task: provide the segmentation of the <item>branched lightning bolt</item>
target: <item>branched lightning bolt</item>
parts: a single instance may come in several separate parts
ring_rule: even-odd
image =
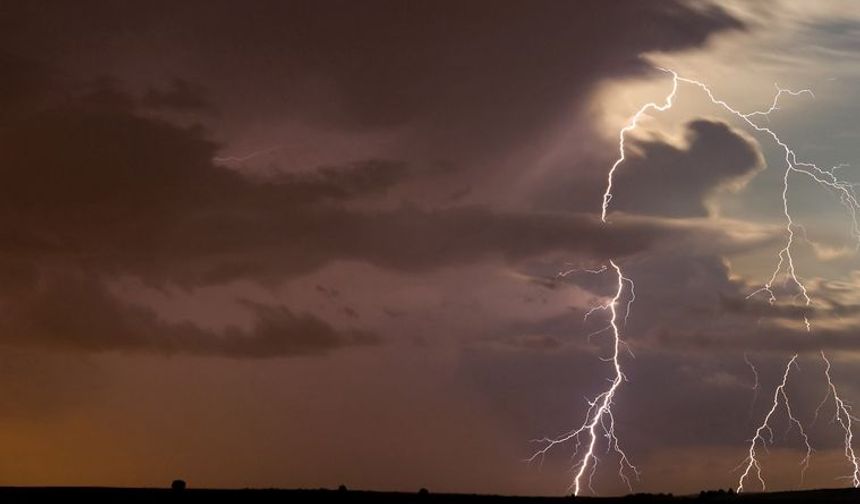
[[[611,167],[608,173],[606,189],[603,196],[601,219],[603,223],[607,223],[607,214],[610,202],[613,196],[612,192],[614,175],[619,166],[626,160],[625,147],[626,134],[636,129],[641,118],[652,110],[662,112],[667,110],[672,107],[674,98],[677,92],[679,79],[676,73],[672,72],[673,76],[672,87],[671,91],[666,97],[662,105],[652,102],[647,103],[636,112],[627,125],[622,128],[619,133],[619,156]]]
[[[714,95],[710,88],[700,81],[681,77],[674,71],[662,69],[672,75],[672,89],[661,106],[651,102],[641,108],[621,131],[619,140],[620,156],[609,171],[606,191],[604,195],[601,217],[605,223],[612,190],[613,175],[624,159],[624,142],[626,134],[634,129],[643,115],[650,110],[664,111],[671,107],[678,88],[679,83],[687,83],[703,90],[711,102],[741,120],[754,130],[769,137],[783,150],[786,168],[783,174],[782,196],[787,238],[783,248],[779,251],[777,264],[770,278],[763,286],[751,293],[748,298],[764,292],[772,305],[776,300],[773,285],[784,271],[787,277],[796,287],[805,305],[810,306],[812,301],[806,287],[798,277],[791,252],[795,237],[795,224],[790,211],[788,194],[790,174],[796,173],[808,176],[816,183],[837,193],[852,222],[851,234],[860,241],[860,228],[857,217],[860,207],[852,184],[837,177],[834,169],[825,170],[812,163],[799,161],[795,152],[770,128],[757,123],[752,119],[760,117],[769,118],[769,114],[778,109],[780,98],[784,95],[796,96],[806,94],[815,97],[810,90],[793,91],[777,87],[777,93],[768,109],[749,113],[742,113]],[[768,422],[782,399],[791,422],[798,426],[807,450],[802,463],[804,470],[808,467],[811,447],[801,424],[792,413],[785,389],[785,384],[791,367],[796,361],[796,354],[786,367],[783,381],[775,392],[773,405],[751,441],[746,469],[739,480],[738,490],[743,491],[743,482],[753,468],[763,488],[765,484],[761,476],[761,468],[756,456],[756,447],[759,442],[764,442],[763,432],[772,434]],[[860,484],[857,462],[852,445],[853,440],[851,418],[845,405],[837,395],[829,374],[830,363],[821,353],[827,364],[827,376],[831,394],[836,398],[838,420],[845,431],[845,453],[855,468],[852,478],[855,487]],[[805,315],[804,322],[807,331],[811,331],[811,324]]]
[[[791,425],[796,425],[805,445],[806,453],[801,462],[801,481],[808,467],[813,450],[806,433],[801,423],[794,415],[785,389],[791,369],[796,366],[797,354],[795,354],[786,365],[781,383],[775,388],[772,405],[762,422],[757,428],[749,446],[748,455],[739,467],[746,465],[736,487],[738,492],[744,491],[744,482],[753,470],[763,490],[767,489],[762,474],[762,469],[757,457],[757,449],[759,445],[766,447],[768,440],[773,444],[773,432],[770,426],[770,421],[782,401]]]
[[[804,284],[798,278],[791,250],[795,237],[795,224],[791,215],[788,202],[789,176],[792,172],[804,174],[823,186],[837,191],[853,222],[852,233],[860,240],[860,227],[857,220],[857,212],[860,208],[852,184],[839,179],[833,172],[821,169],[812,163],[798,161],[795,152],[770,128],[756,123],[752,119],[759,116],[767,117],[772,112],[778,109],[779,98],[785,94],[795,96],[803,94],[814,96],[810,90],[791,91],[777,87],[777,92],[770,107],[766,110],[743,113],[716,97],[707,85],[699,81],[682,77],[672,70],[660,69],[672,75],[672,89],[661,106],[651,102],[642,107],[620,134],[620,143],[621,155],[613,165],[608,174],[607,190],[604,194],[601,218],[605,223],[609,203],[612,197],[611,191],[615,172],[624,159],[624,140],[626,133],[634,129],[643,115],[650,110],[664,111],[671,107],[678,88],[679,83],[687,83],[703,90],[711,102],[742,121],[754,130],[770,137],[784,152],[786,167],[783,176],[783,187],[782,192],[783,210],[786,220],[787,239],[785,245],[779,252],[777,265],[770,278],[762,287],[751,293],[749,297],[765,292],[772,304],[777,300],[772,287],[784,269],[789,279],[800,291],[799,295],[807,306],[812,303]],[[808,319],[803,319],[808,330],[810,326]]]
[[[625,286],[628,286],[632,297],[633,283],[629,278],[625,277],[621,269],[614,261],[610,260],[610,264],[617,277],[617,287],[614,295],[608,302],[593,309],[606,311],[610,314],[607,330],[611,331],[613,341],[611,357],[606,360],[611,362],[614,374],[607,389],[590,401],[583,424],[578,428],[555,438],[543,438],[534,441],[545,445],[527,460],[532,461],[545,456],[549,450],[560,444],[573,443],[575,464],[572,469],[574,476],[571,486],[574,495],[579,495],[586,484],[593,493],[592,480],[598,461],[596,454],[598,437],[602,436],[607,439],[607,451],[614,451],[619,458],[618,475],[632,489],[630,474],[638,480],[639,472],[621,448],[615,432],[615,419],[611,408],[617,391],[626,379],[620,364],[620,351],[623,343],[619,326],[619,305],[625,292]],[[629,314],[630,297],[625,306],[625,318]],[[580,454],[583,442],[582,437],[586,437],[584,453]],[[600,273],[607,270],[602,268],[598,270],[590,270],[591,273]]]
[[[755,122],[759,118],[769,119],[769,114],[779,109],[779,100],[783,95],[796,96],[807,94],[814,97],[811,90],[792,91],[776,86],[777,90],[770,107],[744,114],[716,96],[707,85],[699,81],[682,77],[672,70],[660,69],[672,76],[672,87],[661,104],[650,102],[642,106],[619,132],[618,157],[609,170],[601,210],[601,222],[606,223],[612,192],[614,175],[626,158],[625,142],[627,134],[636,129],[641,119],[650,111],[662,112],[672,108],[680,82],[702,89],[711,102],[738,119],[755,131],[772,139],[784,152],[785,168],[782,179],[782,197],[785,220],[786,241],[778,253],[776,265],[769,279],[759,288],[749,294],[747,298],[766,293],[769,303],[774,304],[777,299],[773,287],[782,274],[798,290],[795,299],[800,298],[807,307],[813,303],[806,287],[798,276],[792,252],[797,229],[802,231],[802,227],[794,222],[789,205],[789,179],[792,174],[805,175],[819,185],[837,193],[851,220],[851,232],[860,247],[859,203],[852,184],[839,178],[835,172],[841,166],[825,170],[812,163],[798,160],[796,152],[770,128]],[[556,438],[546,438],[538,440],[546,445],[529,459],[542,457],[554,446],[571,441],[575,443],[574,459],[578,456],[582,435],[588,435],[587,450],[573,466],[574,480],[572,486],[576,496],[581,492],[584,475],[588,472],[588,488],[597,465],[595,450],[599,430],[609,441],[607,449],[615,450],[620,459],[619,475],[630,487],[630,481],[625,468],[639,474],[619,446],[614,430],[615,421],[611,408],[615,394],[624,379],[619,360],[619,350],[623,342],[620,337],[617,308],[626,282],[631,286],[631,295],[626,305],[625,324],[634,298],[633,284],[614,261],[610,261],[618,279],[618,291],[609,303],[590,309],[585,318],[599,310],[610,310],[610,326],[598,332],[612,331],[614,340],[612,361],[616,374],[609,388],[590,401],[585,420],[581,427]],[[747,458],[741,465],[747,464],[738,482],[738,491],[743,491],[745,480],[754,472],[762,488],[766,488],[757,454],[757,447],[767,445],[766,433],[772,443],[774,437],[769,421],[782,403],[791,425],[796,425],[807,449],[802,462],[801,479],[808,466],[812,452],[809,439],[802,425],[793,412],[785,389],[791,369],[796,366],[796,353],[786,365],[782,381],[774,392],[772,406],[751,439]],[[860,486],[860,466],[853,450],[852,418],[848,407],[838,395],[830,376],[830,363],[822,351],[822,357],[827,364],[825,373],[829,384],[828,395],[816,411],[816,416],[829,396],[833,395],[837,409],[836,417],[845,432],[845,453],[854,468],[851,478],[855,487]],[[758,394],[758,372],[745,355],[745,360],[753,371],[757,382],[754,388]],[[811,331],[811,323],[805,314],[803,319],[807,331]]]
[[[813,163],[799,161],[795,152],[772,129],[754,122],[752,118],[761,117],[767,118],[770,113],[778,109],[779,99],[784,95],[796,96],[806,94],[814,96],[811,90],[806,89],[797,91],[783,89],[777,86],[777,92],[770,107],[766,110],[743,113],[716,97],[707,85],[699,81],[682,77],[672,70],[660,69],[672,75],[672,89],[666,97],[663,106],[652,102],[645,105],[636,113],[630,123],[621,130],[619,143],[621,155],[614,163],[608,174],[607,188],[604,194],[601,218],[605,222],[612,195],[613,177],[619,165],[625,160],[624,151],[624,142],[626,134],[636,128],[640,118],[650,110],[664,111],[671,108],[680,82],[690,84],[703,90],[711,102],[742,121],[754,130],[769,137],[783,150],[786,167],[783,176],[782,201],[786,224],[787,239],[785,245],[779,252],[777,265],[770,278],[762,287],[751,293],[749,297],[765,292],[772,304],[777,300],[772,288],[784,268],[789,280],[799,289],[799,295],[807,306],[812,303],[804,284],[798,278],[791,250],[795,237],[795,224],[790,212],[788,194],[790,173],[796,173],[806,175],[819,185],[834,191],[840,196],[840,200],[851,218],[852,223],[851,234],[860,242],[860,223],[857,218],[860,207],[853,185],[849,182],[839,179],[834,170],[823,170]],[[811,325],[805,316],[804,321],[808,331]]]
[[[839,179],[832,171],[823,170],[813,163],[798,161],[796,153],[770,128],[755,123],[752,118],[758,116],[766,117],[770,112],[777,110],[779,98],[785,94],[795,96],[803,94],[814,96],[810,90],[791,91],[777,87],[777,92],[770,109],[744,114],[714,96],[713,92],[702,82],[678,76],[674,71],[666,70],[673,75],[673,80],[691,84],[702,89],[713,103],[741,120],[754,130],[769,137],[783,150],[786,167],[783,176],[782,197],[787,237],[784,247],[779,251],[777,264],[769,280],[760,288],[750,294],[748,298],[765,292],[771,305],[777,300],[772,288],[784,268],[788,279],[795,285],[806,306],[811,305],[811,299],[803,282],[798,278],[791,250],[795,237],[795,224],[790,211],[788,194],[790,173],[796,173],[806,175],[819,185],[837,192],[852,221],[852,235],[860,241],[860,228],[858,224],[857,213],[860,208],[852,183]],[[812,330],[808,318],[804,315],[804,321],[807,331]]]
[[[769,279],[759,288],[749,294],[748,298],[761,294],[767,294],[769,303],[774,304],[777,299],[772,287],[782,274],[798,290],[795,299],[800,298],[807,307],[813,304],[807,288],[798,276],[792,252],[796,230],[802,228],[794,223],[789,204],[789,179],[792,174],[805,175],[817,184],[836,193],[851,219],[851,232],[860,247],[860,225],[857,220],[860,206],[852,184],[839,178],[835,173],[838,167],[828,170],[823,169],[812,163],[799,160],[794,150],[770,128],[755,121],[759,118],[769,119],[769,114],[779,109],[779,100],[783,95],[796,96],[807,94],[814,98],[813,92],[807,89],[792,91],[776,86],[777,91],[769,108],[748,113],[741,112],[715,96],[707,85],[699,81],[683,77],[668,69],[660,69],[672,76],[672,87],[661,104],[650,102],[642,106],[619,132],[619,156],[609,170],[601,210],[601,221],[606,223],[612,192],[614,175],[626,158],[625,143],[627,134],[636,129],[641,119],[650,111],[664,112],[672,107],[680,83],[688,84],[702,90],[712,103],[738,119],[755,131],[773,140],[784,152],[785,168],[782,179],[782,197],[785,220],[786,241],[778,253],[776,265]],[[745,480],[753,469],[763,489],[766,485],[761,474],[761,466],[756,456],[756,448],[759,444],[766,445],[763,434],[767,432],[772,442],[772,430],[768,423],[782,401],[791,424],[797,426],[806,448],[806,454],[802,461],[802,477],[808,467],[812,449],[803,426],[793,413],[785,388],[791,368],[796,365],[797,354],[786,365],[782,382],[775,390],[772,406],[751,440],[745,470],[738,481],[738,492],[743,490]],[[606,414],[611,418],[611,411],[606,412],[617,385],[613,381],[613,386],[597,399],[603,399],[602,406],[594,413],[596,402],[591,403],[584,426],[569,434],[577,438],[585,430],[589,431],[591,439],[586,457],[580,460],[574,483],[577,495],[580,488],[580,480],[594,451],[596,416]],[[826,374],[830,388],[828,395],[833,394],[837,407],[837,419],[845,432],[845,453],[855,469],[851,479],[855,487],[860,486],[860,472],[853,448],[852,420],[848,408],[838,395],[829,374],[830,364],[822,352],[827,365]],[[615,365],[619,384],[622,376],[617,357],[619,339],[614,304],[618,299],[613,300],[612,322],[616,343]],[[544,440],[550,443],[540,454],[555,444],[571,438],[562,437],[557,440]],[[811,331],[811,323],[805,314],[803,320],[807,331]],[[623,274],[618,266],[612,263],[622,284]],[[745,356],[745,360],[759,379],[756,369]],[[628,460],[623,456],[621,467]]]
[[[828,384],[828,394],[825,398],[832,396],[836,406],[836,410],[834,419],[839,423],[844,433],[844,453],[852,467],[852,473],[849,477],[854,487],[860,486],[860,461],[856,455],[853,446],[853,436],[852,425],[855,418],[851,415],[850,406],[844,402],[838,394],[836,387],[832,380],[830,372],[831,368],[831,363],[822,350],[821,356],[825,363],[825,374]]]

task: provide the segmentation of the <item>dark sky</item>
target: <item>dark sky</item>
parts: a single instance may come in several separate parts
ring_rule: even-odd
[[[759,366],[764,398],[779,378],[787,356],[799,350],[806,379],[791,386],[805,422],[824,392],[817,350],[833,350],[842,364],[833,373],[847,383],[857,370],[855,328],[860,326],[852,262],[816,209],[799,264],[829,264],[806,275],[818,303],[812,308],[745,297],[767,278],[783,237],[772,147],[688,89],[678,97],[690,106],[629,140],[628,160],[618,176],[610,225],[600,223],[599,212],[608,169],[618,155],[617,132],[642,103],[662,97],[671,85],[654,61],[671,60],[743,101],[754,88],[755,108],[770,104],[771,83],[733,77],[722,63],[733,45],[750,47],[746,62],[779,61],[764,9],[744,4],[578,0],[566,2],[207,1],[29,2],[0,4],[0,345],[0,484],[159,485],[181,476],[194,486],[332,486],[532,494],[565,493],[569,455],[563,448],[540,467],[525,464],[532,438],[563,432],[576,424],[607,377],[605,336],[585,337],[606,322],[582,316],[613,293],[610,275],[555,275],[573,267],[600,267],[613,257],[636,283],[638,297],[624,333],[636,358],[625,355],[630,380],[616,404],[617,429],[644,476],[637,489],[681,492],[734,484],[752,430],[769,405],[755,395],[745,353]],[[819,452],[804,484],[823,486],[846,472],[837,433],[823,422],[810,429]],[[831,9],[813,21],[795,4],[777,21],[807,36],[829,37],[820,47],[848,51],[839,36],[860,24],[835,25]],[[790,432],[770,451],[768,473],[777,488],[797,486],[798,438]],[[601,493],[625,492],[609,455],[594,480]],[[799,322],[805,314],[822,322],[811,337]],[[841,120],[837,108],[824,98],[828,114],[808,118]],[[786,129],[799,137],[802,114],[790,116]],[[767,64],[764,74],[779,75],[789,63]],[[810,151],[824,150],[820,139],[807,137]],[[847,398],[860,391],[844,383]]]

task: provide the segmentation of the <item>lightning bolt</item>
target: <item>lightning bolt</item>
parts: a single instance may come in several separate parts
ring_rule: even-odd
[[[619,325],[619,305],[625,292],[625,286],[629,287],[630,297],[625,305],[625,319],[629,312],[635,286],[630,278],[625,277],[620,267],[610,259],[610,265],[616,276],[617,286],[614,296],[606,303],[593,309],[588,313],[598,310],[609,312],[609,322],[606,329],[612,333],[612,356],[606,360],[611,363],[614,375],[608,388],[589,401],[585,419],[581,426],[558,437],[532,440],[545,445],[526,460],[530,462],[542,458],[555,446],[571,442],[575,444],[573,457],[577,460],[572,469],[574,476],[571,486],[574,495],[579,495],[585,485],[593,492],[592,481],[598,461],[596,454],[598,437],[602,436],[607,439],[607,451],[612,450],[619,458],[618,475],[632,491],[632,485],[629,473],[638,480],[639,472],[622,449],[615,431],[615,418],[611,408],[618,390],[626,379],[620,365],[620,352],[623,342]],[[580,455],[583,436],[587,438],[585,451]],[[604,268],[586,271],[597,274],[608,270]],[[571,272],[564,272],[564,277]]]
[[[660,68],[672,76],[672,88],[661,106],[651,101],[641,108],[619,134],[619,157],[612,166],[608,174],[607,187],[603,199],[601,218],[604,223],[612,196],[613,175],[625,159],[624,141],[627,133],[635,129],[641,117],[651,110],[663,112],[671,107],[680,83],[689,84],[702,90],[712,103],[743,122],[755,131],[769,137],[783,150],[786,168],[783,173],[782,198],[785,220],[786,240],[778,255],[777,263],[769,279],[759,288],[749,294],[747,298],[766,293],[770,305],[778,301],[772,287],[782,273],[798,290],[797,295],[807,307],[813,304],[807,289],[797,274],[792,251],[796,235],[795,228],[800,228],[794,221],[790,211],[788,192],[790,174],[795,173],[805,175],[821,186],[837,193],[851,220],[851,233],[860,244],[860,228],[857,217],[860,208],[853,185],[849,182],[838,178],[835,172],[840,166],[825,170],[810,162],[799,161],[795,151],[770,128],[755,122],[754,118],[762,117],[769,120],[769,114],[779,109],[779,100],[783,95],[796,96],[807,94],[814,98],[812,91],[807,89],[796,91],[784,89],[776,85],[777,91],[769,108],[744,114],[716,96],[707,85],[699,81],[682,77],[672,70]],[[761,474],[761,467],[756,455],[756,446],[764,441],[763,433],[768,432],[772,442],[772,432],[768,422],[782,401],[791,423],[798,427],[806,448],[806,454],[802,461],[802,478],[808,466],[812,450],[808,437],[791,409],[785,387],[791,367],[796,365],[797,354],[787,364],[782,382],[775,391],[772,406],[750,442],[749,454],[746,460],[747,465],[738,482],[738,491],[743,491],[743,482],[754,468],[763,489],[765,484]],[[851,477],[854,487],[860,486],[860,474],[853,448],[852,421],[846,405],[838,396],[829,374],[830,364],[822,352],[822,357],[827,363],[826,374],[830,389],[828,393],[833,395],[837,406],[837,419],[845,432],[845,453],[855,470]],[[811,332],[811,323],[805,314],[803,319],[806,330]],[[756,374],[755,369],[747,359]]]
[[[753,409],[758,398],[760,387],[759,374],[757,369],[753,363],[749,358],[746,352],[743,355],[743,359],[752,372],[753,373],[754,381],[753,385],[751,387],[753,394],[750,404],[750,410],[749,414],[751,420],[753,412]]]
[[[672,72],[673,78],[671,91],[666,97],[662,105],[652,102],[647,103],[640,108],[623,128],[619,131],[619,156],[613,164],[608,172],[606,189],[604,193],[601,214],[601,221],[607,224],[607,215],[610,202],[613,196],[612,192],[614,175],[619,166],[626,160],[625,141],[626,135],[630,132],[636,129],[641,118],[647,114],[651,110],[662,112],[667,110],[672,107],[678,88],[679,79],[676,73]]]
[[[754,130],[771,138],[784,152],[786,168],[783,174],[782,197],[784,214],[786,221],[786,241],[784,247],[779,251],[777,264],[770,278],[764,285],[747,296],[749,298],[761,293],[767,294],[770,304],[777,302],[772,288],[785,267],[787,279],[791,281],[799,291],[798,295],[806,306],[810,306],[812,301],[804,284],[798,277],[791,249],[795,239],[795,224],[791,214],[788,195],[789,185],[789,176],[793,173],[806,175],[819,185],[837,192],[852,221],[852,235],[860,241],[860,227],[858,227],[857,212],[860,207],[852,184],[839,179],[832,171],[823,170],[813,163],[798,161],[796,153],[770,128],[755,123],[752,118],[758,116],[765,116],[777,109],[779,98],[785,94],[796,96],[803,94],[814,96],[811,90],[790,91],[777,87],[777,93],[770,108],[765,111],[760,111],[744,114],[729,105],[724,101],[715,97],[710,88],[702,82],[681,77],[673,71],[665,70],[672,74],[674,82],[683,82],[696,86],[704,91],[712,103],[719,106],[745,123]],[[805,315],[804,322],[807,331],[811,331],[811,324]]]
[[[839,178],[835,172],[840,166],[825,170],[812,163],[799,160],[794,150],[769,127],[756,122],[760,117],[769,121],[771,113],[779,109],[780,99],[784,96],[814,95],[810,89],[795,91],[776,86],[777,91],[768,109],[743,113],[717,97],[707,85],[700,81],[680,76],[674,70],[659,68],[672,77],[672,88],[661,103],[649,102],[642,106],[618,133],[618,157],[609,170],[601,208],[601,222],[606,223],[612,196],[613,183],[616,172],[626,159],[625,137],[638,127],[640,120],[650,112],[664,112],[672,107],[681,82],[700,89],[712,103],[739,120],[758,133],[770,138],[784,152],[785,168],[782,178],[782,198],[785,223],[786,241],[778,253],[775,268],[766,283],[748,295],[748,299],[760,294],[766,295],[770,305],[778,300],[772,287],[783,274],[797,291],[794,299],[801,299],[806,307],[811,307],[812,300],[806,287],[798,276],[792,252],[797,229],[802,230],[794,221],[790,209],[788,192],[790,176],[797,174],[808,177],[817,184],[836,193],[851,220],[851,233],[857,240],[860,249],[860,228],[857,217],[860,206],[852,184]],[[619,332],[617,307],[627,282],[633,288],[633,283],[615,262],[610,261],[618,280],[618,291],[609,303],[589,311],[585,317],[598,310],[610,310],[610,324],[605,330],[612,330],[614,340],[612,362],[616,374],[609,388],[590,401],[585,420],[580,427],[557,438],[545,438],[538,440],[546,445],[528,460],[543,456],[554,446],[571,441],[575,442],[573,471],[575,475],[572,486],[577,496],[582,489],[584,476],[589,469],[588,483],[589,489],[596,466],[595,446],[599,432],[609,440],[609,448],[617,453],[620,459],[619,477],[630,487],[630,481],[626,469],[632,470],[638,477],[638,471],[620,448],[614,430],[615,421],[611,409],[616,391],[624,380],[619,358],[619,349],[623,342]],[[807,451],[801,462],[801,481],[805,473],[813,450],[802,424],[795,416],[785,389],[792,369],[798,365],[796,353],[786,365],[782,381],[775,390],[772,405],[750,441],[747,457],[741,465],[747,464],[738,482],[738,491],[744,491],[744,481],[754,472],[762,488],[766,488],[757,454],[757,446],[766,446],[765,433],[773,443],[770,421],[782,403],[789,420],[789,426],[796,425]],[[830,376],[830,363],[822,351],[822,357],[827,364],[825,373],[830,387],[828,393],[834,397],[837,409],[836,417],[845,433],[845,454],[855,469],[851,477],[854,487],[860,486],[860,470],[853,448],[852,418],[848,407],[839,397]],[[587,435],[586,452],[578,457],[582,435]],[[756,376],[756,394],[758,390],[758,372],[745,355],[745,360]],[[811,323],[805,314],[803,320],[806,330],[811,332]],[[634,296],[626,304],[625,323]]]
[[[772,405],[762,422],[757,428],[749,446],[748,455],[741,465],[745,464],[745,468],[739,479],[737,487],[738,492],[744,492],[744,482],[753,470],[764,492],[766,485],[762,475],[762,468],[758,460],[756,447],[760,445],[766,447],[768,440],[773,444],[773,432],[769,422],[782,401],[791,425],[796,425],[803,440],[806,450],[805,456],[801,462],[801,482],[808,468],[813,449],[810,444],[809,439],[801,423],[795,416],[791,408],[788,396],[785,390],[791,369],[796,366],[798,355],[794,354],[786,365],[781,383],[775,388]]]
[[[836,407],[836,410],[834,419],[840,424],[844,434],[844,452],[845,456],[852,467],[852,473],[849,478],[856,489],[860,484],[860,464],[853,448],[853,435],[852,426],[854,418],[850,412],[850,406],[845,403],[839,395],[830,374],[831,368],[831,363],[822,350],[820,353],[821,357],[825,363],[825,374],[828,385],[828,396],[833,396]]]

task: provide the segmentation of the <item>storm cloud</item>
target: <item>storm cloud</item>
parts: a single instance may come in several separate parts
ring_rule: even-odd
[[[612,209],[634,213],[675,217],[705,217],[714,210],[709,207],[711,197],[721,190],[739,190],[757,173],[765,167],[764,158],[757,143],[744,133],[734,129],[722,122],[701,119],[686,123],[682,144],[677,146],[666,140],[641,140],[632,142],[630,157],[619,171],[613,188]]]
[[[126,306],[105,289],[108,281],[128,275],[151,285],[181,285],[190,288],[248,279],[269,284],[306,274],[338,261],[361,261],[400,272],[428,272],[438,268],[495,260],[513,264],[555,252],[583,258],[620,257],[640,252],[663,242],[701,233],[695,230],[658,221],[621,222],[607,229],[593,215],[534,211],[512,211],[479,204],[427,208],[405,202],[386,203],[385,197],[416,174],[405,162],[385,160],[368,160],[337,166],[266,175],[244,174],[214,162],[217,146],[200,126],[179,126],[148,114],[155,96],[151,92],[138,97],[103,79],[79,96],[56,101],[49,93],[32,99],[31,108],[0,128],[0,145],[6,156],[0,175],[8,193],[0,202],[0,214],[6,250],[0,271],[8,312],[9,341],[87,349],[132,348],[245,356],[286,355],[323,351],[345,345],[380,341],[378,337],[356,328],[337,329],[309,314],[294,314],[285,307],[258,307],[259,322],[249,335],[210,334],[189,324],[174,328],[143,307]]]
[[[788,351],[855,350],[850,333],[860,326],[855,279],[829,283],[810,271],[807,284],[817,303],[775,302],[753,297],[786,236],[780,208],[768,213],[775,171],[764,169],[770,146],[681,89],[677,109],[646,120],[628,138],[627,160],[617,169],[609,223],[597,215],[608,171],[617,155],[617,129],[668,80],[653,64],[658,58],[689,58],[775,28],[742,20],[736,5],[682,0],[539,2],[259,1],[250,5],[221,1],[30,2],[0,6],[0,326],[0,346],[9,352],[1,380],[35,385],[6,387],[3,484],[160,484],[180,473],[201,486],[325,486],[528,494],[557,493],[567,487],[568,454],[542,474],[521,464],[532,437],[568,430],[607,377],[604,312],[582,316],[611,297],[617,280],[605,266],[613,259],[636,284],[637,298],[622,335],[638,360],[625,360],[625,381],[615,417],[634,458],[653,475],[662,456],[690,460],[700,447],[728,461],[748,436],[749,369],[741,357],[748,349],[766,381]],[[598,489],[621,493],[615,470],[595,475]],[[679,476],[665,471],[649,489],[674,490]],[[842,251],[799,212],[816,242]],[[810,339],[799,321],[806,315],[822,330]],[[664,133],[675,116],[683,116],[677,137]],[[782,132],[786,115],[772,117]],[[754,67],[770,80],[767,64]],[[847,254],[828,267],[847,264]]]

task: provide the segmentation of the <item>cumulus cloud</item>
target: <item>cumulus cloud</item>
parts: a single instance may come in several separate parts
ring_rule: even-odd
[[[699,119],[686,123],[684,136],[680,146],[662,139],[640,140],[633,142],[626,162],[618,171],[611,204],[613,209],[644,214],[680,217],[692,217],[705,216],[713,213],[713,198],[720,190],[739,190],[757,173],[765,167],[764,158],[757,143],[746,134],[719,121]]]

